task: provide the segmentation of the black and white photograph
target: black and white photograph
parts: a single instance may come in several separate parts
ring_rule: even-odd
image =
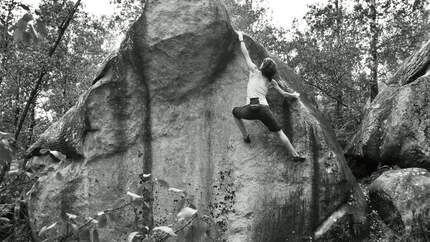
[[[430,242],[430,0],[0,0],[0,241],[5,242]]]

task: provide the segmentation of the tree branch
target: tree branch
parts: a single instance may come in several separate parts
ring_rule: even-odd
[[[351,107],[345,104],[337,98],[332,95],[328,93],[329,92],[325,90],[319,86],[310,82],[306,81],[305,80],[305,84],[309,85],[316,88],[322,92],[328,97],[338,102],[343,106],[348,108],[352,108]]]
[[[43,78],[47,72],[46,67],[47,66],[43,66],[35,85],[33,88],[27,101],[24,109],[21,115],[19,122],[17,126],[16,131],[14,136],[16,141],[17,141],[28,112],[31,104],[35,101],[39,88],[42,84],[43,82]],[[59,44],[64,34],[70,23],[80,4],[81,0],[77,0],[66,20],[60,27],[59,31],[58,36],[54,44],[49,51],[48,55],[49,59],[53,55]]]

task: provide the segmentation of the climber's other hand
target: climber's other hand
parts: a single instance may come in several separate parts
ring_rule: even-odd
[[[278,82],[276,80],[272,79],[271,82],[272,87],[276,88],[276,89],[280,88]]]

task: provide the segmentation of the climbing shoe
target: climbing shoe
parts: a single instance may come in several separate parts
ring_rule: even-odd
[[[245,143],[251,143],[251,140],[248,134],[244,139],[243,139]]]

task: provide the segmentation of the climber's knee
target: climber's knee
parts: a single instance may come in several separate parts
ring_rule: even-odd
[[[276,121],[276,119],[274,122],[266,125],[270,132],[277,132],[281,131],[281,127],[280,126]]]
[[[238,116],[239,114],[239,107],[235,107],[232,109],[232,113],[235,118],[240,119]]]

